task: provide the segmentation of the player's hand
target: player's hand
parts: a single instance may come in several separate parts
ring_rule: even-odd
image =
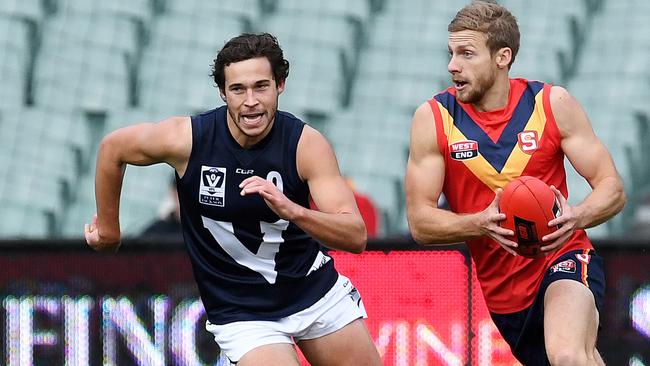
[[[541,241],[549,244],[541,247],[541,251],[547,254],[556,250],[566,243],[569,238],[571,237],[578,227],[578,223],[579,217],[573,207],[569,205],[567,201],[560,191],[555,186],[551,185],[550,188],[553,191],[560,206],[560,216],[548,222],[548,226],[552,227],[560,225],[562,226],[552,233],[544,236]]]
[[[269,208],[277,214],[280,218],[291,221],[299,214],[300,210],[304,208],[288,199],[272,182],[258,176],[253,176],[245,179],[239,186],[241,190],[240,194],[243,196],[251,194],[259,194],[265,201]]]
[[[499,211],[499,203],[503,190],[499,188],[495,193],[495,197],[489,206],[478,215],[479,219],[479,225],[484,234],[490,237],[498,243],[504,249],[509,253],[515,256],[519,255],[512,249],[518,247],[518,244],[507,237],[514,237],[514,231],[502,227],[498,224],[505,219],[507,216]]]
[[[87,244],[92,248],[97,251],[102,251],[115,252],[119,247],[120,243],[119,238],[117,241],[113,240],[109,241],[99,235],[99,231],[98,220],[97,214],[95,214],[90,224],[85,224],[84,230],[84,234]]]

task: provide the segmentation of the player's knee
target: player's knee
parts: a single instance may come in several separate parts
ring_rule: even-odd
[[[553,351],[548,351],[548,357],[551,365],[556,366],[584,366],[592,364],[585,350],[579,349],[575,349],[560,347],[561,348]]]

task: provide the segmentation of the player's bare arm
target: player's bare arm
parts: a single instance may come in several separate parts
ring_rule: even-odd
[[[428,103],[423,103],[415,112],[412,123],[410,150],[405,180],[407,213],[410,231],[415,241],[423,245],[456,243],[488,235],[500,243],[502,247],[512,254],[516,255],[510,247],[516,247],[516,243],[504,237],[513,235],[512,231],[500,227],[498,223],[506,217],[498,211],[498,203],[501,193],[500,189],[496,192],[494,201],[484,210],[474,214],[459,215],[447,210],[439,209],[437,203],[442,191],[445,173],[444,159],[438,147],[434,118]]]
[[[148,165],[165,162],[175,168],[182,177],[184,173],[191,150],[191,123],[189,117],[172,117],[157,123],[142,123],[119,129],[107,135],[100,144],[97,161],[95,189],[96,193],[97,213],[91,224],[87,224],[85,228],[86,241],[93,249],[103,251],[116,251],[120,245],[119,204],[122,183],[126,164],[141,165]]]
[[[544,241],[550,243],[541,250],[552,251],[561,246],[573,233],[577,229],[589,228],[604,222],[622,210],[626,200],[622,182],[609,152],[595,134],[587,116],[577,100],[565,89],[554,85],[551,91],[551,107],[562,138],[562,149],[569,160],[578,173],[586,179],[592,188],[592,192],[580,203],[575,206],[570,206],[567,201],[558,190],[552,187],[560,203],[562,212],[561,216],[549,222],[549,226],[562,225],[560,229],[544,237]]]
[[[319,132],[309,126],[305,126],[297,147],[297,168],[299,176],[308,184],[312,198],[320,211],[301,208],[292,221],[323,244],[331,248],[356,253],[362,252],[366,248],[367,235],[366,228],[357,206],[352,192],[340,173],[337,160],[330,144]]]

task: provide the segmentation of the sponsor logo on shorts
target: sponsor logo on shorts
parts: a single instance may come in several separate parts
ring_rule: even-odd
[[[365,310],[360,294],[356,288],[352,287],[348,295],[349,295],[353,302],[361,309]]]
[[[568,259],[566,260],[561,262],[554,265],[550,268],[550,272],[553,273],[559,272],[570,273],[575,273],[576,271],[576,262],[572,259]]]
[[[214,206],[224,207],[226,172],[226,168],[218,167],[202,166],[201,169],[200,185],[199,190],[199,202],[203,204]]]
[[[584,254],[580,253],[582,254],[577,254],[575,255],[578,260],[586,264],[589,264],[591,257],[589,254]]]
[[[451,158],[455,160],[467,160],[475,158],[479,155],[478,152],[478,142],[473,140],[465,140],[463,141],[455,142],[449,146]]]

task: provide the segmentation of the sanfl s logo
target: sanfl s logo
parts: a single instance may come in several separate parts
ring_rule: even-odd
[[[538,138],[537,131],[533,131],[527,130],[529,131],[523,131],[518,134],[518,144],[520,148],[524,153],[531,154],[538,149]]]

